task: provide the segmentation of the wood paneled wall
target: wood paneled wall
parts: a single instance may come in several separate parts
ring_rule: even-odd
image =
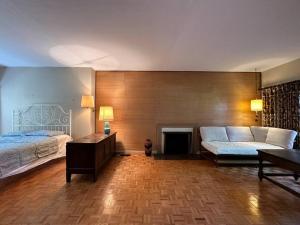
[[[146,138],[150,138],[154,144],[154,150],[160,149],[161,135],[160,130],[162,126],[192,126],[196,128],[200,125],[255,125],[255,113],[250,111],[250,100],[258,96],[256,90],[258,80],[260,80],[260,74],[256,73],[204,72],[96,72],[96,131],[101,132],[103,128],[103,123],[97,119],[100,105],[110,105],[114,107],[115,120],[111,124],[112,129],[117,131],[118,150],[144,150],[143,144]],[[197,149],[197,141],[194,141],[194,149]]]

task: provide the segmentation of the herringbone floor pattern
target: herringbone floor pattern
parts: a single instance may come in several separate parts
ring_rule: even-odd
[[[93,183],[91,177],[78,175],[73,177],[71,184],[65,184],[65,163],[61,162],[35,172],[1,190],[0,197],[0,224],[85,224],[101,224],[105,225],[126,224],[140,225],[145,224],[163,224],[184,225],[195,224],[236,225],[260,225],[264,224],[277,225],[285,224],[290,225],[300,224],[300,199],[274,185],[267,181],[259,182],[256,176],[234,173],[215,167],[210,162],[202,160],[156,160],[140,155],[133,155],[129,157],[114,157],[99,175],[97,183]]]

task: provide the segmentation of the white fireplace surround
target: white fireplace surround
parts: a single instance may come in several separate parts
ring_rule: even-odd
[[[164,127],[162,128],[161,129],[161,153],[164,154],[165,144],[165,133],[177,132],[190,133],[191,133],[191,138],[192,136],[191,143],[193,143],[193,130],[195,130],[191,127]],[[189,153],[191,153],[192,149],[189,149]],[[192,147],[192,144],[191,145]]]

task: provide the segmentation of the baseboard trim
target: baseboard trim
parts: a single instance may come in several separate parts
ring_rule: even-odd
[[[114,153],[119,154],[144,154],[144,151],[130,150],[126,150],[124,151],[117,151]]]

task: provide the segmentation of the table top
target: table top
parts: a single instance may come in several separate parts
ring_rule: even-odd
[[[93,144],[98,143],[107,138],[108,137],[109,137],[116,134],[116,132],[112,132],[108,135],[106,135],[102,133],[97,133],[91,134],[87,136],[80,138],[74,140],[70,142],[67,143],[69,144],[76,143],[89,144]]]
[[[261,152],[262,153],[277,157],[278,158],[288,161],[298,164],[300,164],[300,150],[296,150],[282,149],[259,149],[258,152],[259,153]]]

